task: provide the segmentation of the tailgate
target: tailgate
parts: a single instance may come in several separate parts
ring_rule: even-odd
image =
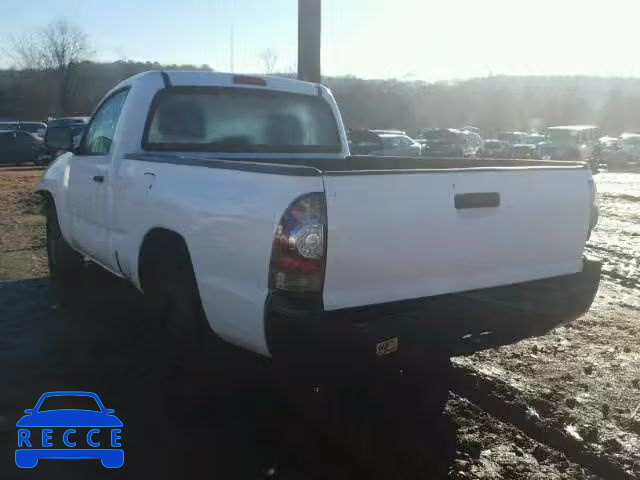
[[[590,174],[584,169],[540,168],[446,170],[436,171],[326,173],[325,178],[328,224],[326,272],[323,297],[325,309],[329,310],[402,300],[522,282],[581,271],[581,260],[590,222]]]

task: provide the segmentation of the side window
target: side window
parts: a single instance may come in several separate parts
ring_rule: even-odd
[[[87,129],[81,148],[82,155],[105,155],[109,153],[115,130],[128,90],[115,94],[105,101],[94,115],[87,127]]]

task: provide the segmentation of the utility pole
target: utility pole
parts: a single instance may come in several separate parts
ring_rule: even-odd
[[[231,25],[230,36],[230,72],[233,73],[234,71],[234,31],[233,24]]]
[[[229,70],[232,74],[234,71],[234,34],[235,12],[235,7],[234,9],[235,0],[230,0],[229,4],[231,13],[230,18],[231,16],[230,29],[230,50],[229,52],[230,70]]]
[[[318,83],[321,81],[321,0],[298,0],[298,79]]]

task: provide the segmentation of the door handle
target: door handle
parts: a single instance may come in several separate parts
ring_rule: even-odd
[[[456,209],[487,208],[494,208],[500,206],[500,194],[497,192],[476,192],[478,193],[456,194],[454,197],[454,204]]]
[[[104,181],[104,176],[102,175],[96,175],[92,177],[92,180],[97,183],[103,183]]]

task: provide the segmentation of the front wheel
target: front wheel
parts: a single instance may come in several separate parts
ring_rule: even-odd
[[[64,238],[59,225],[56,207],[50,206],[47,213],[47,233],[46,238],[51,287],[55,298],[59,304],[66,304],[73,293],[83,269],[83,259],[81,255],[71,248]]]

